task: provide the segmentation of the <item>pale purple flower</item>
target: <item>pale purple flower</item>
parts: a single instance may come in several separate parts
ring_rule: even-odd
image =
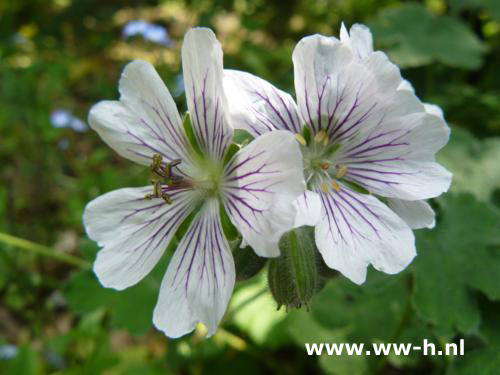
[[[123,28],[122,33],[125,38],[141,35],[144,39],[154,43],[163,45],[168,46],[172,44],[172,42],[165,27],[158,25],[142,20],[134,20],[127,23]]]
[[[71,111],[66,109],[56,109],[51,113],[50,118],[51,123],[54,128],[70,128],[78,132],[83,132],[87,131],[88,127],[86,123],[79,118],[73,115]]]
[[[166,46],[171,44],[171,41],[168,34],[166,29],[162,26],[153,24],[150,24],[146,29],[143,34],[143,36],[146,40],[159,44],[166,45]]]
[[[5,344],[0,346],[0,360],[6,360],[11,359],[16,357],[18,353],[18,349],[17,346],[9,344]]]
[[[83,218],[87,235],[102,247],[94,264],[94,272],[104,286],[122,290],[137,283],[154,268],[181,224],[193,211],[197,212],[170,261],[162,283],[153,319],[154,324],[168,336],[178,337],[192,331],[198,322],[203,322],[210,336],[214,333],[227,307],[235,283],[235,268],[230,248],[223,231],[219,212],[221,205],[246,242],[261,256],[276,256],[279,252],[278,244],[280,236],[292,227],[296,212],[292,203],[304,190],[302,158],[299,147],[292,134],[285,131],[269,133],[255,140],[240,150],[224,165],[223,161],[232,139],[233,131],[227,120],[227,103],[223,88],[222,50],[212,30],[197,27],[186,34],[182,48],[182,61],[188,107],[193,130],[202,155],[194,151],[185,134],[183,124],[172,97],[153,67],[148,62],[136,61],[126,65],[119,83],[120,101],[101,101],[90,110],[89,122],[107,144],[121,155],[143,165],[151,167],[160,178],[154,182],[154,187],[126,188],[104,194],[87,205]]]
[[[51,123],[54,128],[60,128],[67,127],[69,124],[73,116],[72,115],[70,111],[65,109],[56,109],[51,113],[50,117]]]
[[[371,32],[363,25],[354,25],[349,34],[343,26],[340,39],[318,35],[303,38],[297,45],[293,53],[296,101],[288,94],[279,90],[266,81],[247,73],[229,70],[224,71],[224,83],[231,113],[232,123],[256,136],[279,130],[286,130],[294,134],[302,144],[305,175],[309,190],[295,202],[299,210],[295,226],[315,225],[315,242],[327,265],[359,284],[364,283],[368,264],[388,274],[398,273],[406,267],[416,255],[415,242],[412,228],[431,227],[434,223],[434,213],[424,199],[435,197],[448,190],[452,174],[435,161],[435,153],[448,142],[449,128],[434,107],[425,107],[404,82],[397,66],[391,63],[383,52],[373,52]],[[307,143],[304,139],[306,126],[312,137]],[[369,194],[361,193],[362,189],[368,190]]]
[[[138,35],[143,35],[149,23],[143,20],[134,20],[130,21],[123,27],[122,32],[123,36],[126,38]]]

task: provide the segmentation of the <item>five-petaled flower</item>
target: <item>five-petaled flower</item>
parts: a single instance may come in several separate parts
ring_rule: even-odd
[[[230,104],[232,123],[256,136],[279,130],[286,130],[295,134],[302,147],[305,175],[309,190],[295,202],[300,209],[295,225],[315,225],[315,242],[328,266],[339,271],[356,283],[364,283],[367,267],[370,263],[377,269],[390,274],[399,272],[409,264],[416,254],[412,229],[433,226],[435,213],[423,199],[435,197],[446,191],[451,184],[451,174],[435,161],[435,153],[448,142],[449,128],[433,107],[423,105],[414,94],[407,82],[402,79],[398,68],[390,62],[383,52],[373,52],[371,32],[361,24],[351,27],[350,35],[342,25],[341,39],[316,35],[303,38],[293,52],[294,73],[297,104],[290,96],[263,80],[248,73],[229,70],[224,71],[224,85]]]
[[[162,282],[153,320],[155,325],[171,337],[177,337],[192,331],[198,322],[203,322],[210,335],[214,333],[226,309],[235,282],[235,270],[230,248],[221,224],[220,209],[225,209],[231,221],[248,244],[261,256],[275,256],[279,253],[278,242],[282,233],[292,228],[295,215],[293,202],[305,189],[301,151],[293,135],[285,131],[270,133],[258,138],[240,150],[224,165],[224,159],[234,133],[227,120],[227,102],[223,89],[222,50],[213,33],[207,29],[192,29],[186,34],[181,52],[187,102],[193,130],[200,153],[189,141],[172,97],[151,64],[140,61],[131,62],[125,69],[119,83],[120,101],[101,101],[90,110],[89,122],[107,144],[123,156],[143,165],[150,165],[154,176],[153,187],[120,189],[103,195],[89,203],[84,212],[84,224],[88,235],[102,247],[93,266],[102,285],[121,290],[137,283],[154,268],[181,224],[194,211],[194,217],[171,259]]]

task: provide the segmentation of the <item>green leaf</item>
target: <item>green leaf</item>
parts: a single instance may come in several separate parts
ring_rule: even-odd
[[[457,128],[453,128],[449,144],[438,154],[438,161],[453,173],[453,181],[450,191],[455,193],[468,192],[473,194],[478,199],[484,201],[488,201],[493,191],[500,186],[500,169],[498,166],[498,160],[500,160],[500,138],[490,138],[483,140],[476,140],[472,134],[465,130]]]
[[[135,335],[142,335],[152,328],[152,313],[158,297],[160,284],[169,260],[167,254],[171,254],[177,245],[177,241],[173,240],[162,259],[152,272],[137,284],[122,291],[106,288],[101,285],[91,271],[83,271],[75,273],[66,284],[64,291],[67,302],[71,309],[80,314],[86,314],[100,308],[106,308],[110,315],[112,326],[118,329],[125,329]]]
[[[331,338],[321,342],[337,342],[362,343],[370,348],[373,343],[413,343],[420,346],[424,338],[431,339],[431,335],[423,323],[416,318],[410,304],[411,298],[409,272],[396,276],[390,276],[377,272],[369,273],[367,284],[359,286],[342,277],[332,281],[317,295],[313,298],[312,309],[312,315],[315,320],[325,331],[331,333]],[[418,353],[412,353],[408,356],[398,357],[393,355],[386,358],[373,356],[327,356],[321,359],[321,364],[329,373],[338,374],[362,373],[366,368],[370,368],[374,371],[379,370],[388,362],[395,367],[411,366],[418,363]],[[339,334],[344,338],[339,342]]]
[[[5,375],[37,375],[40,371],[40,361],[36,352],[29,346],[25,345],[25,346],[20,347],[16,357],[9,361]]]
[[[449,195],[441,201],[443,214],[435,230],[417,232],[417,248],[419,252],[415,262],[415,291],[413,299],[417,311],[426,320],[434,324],[438,331],[446,335],[452,335],[456,330],[466,333],[476,333],[480,322],[480,314],[475,297],[469,289],[479,290],[492,299],[500,299],[500,291],[498,284],[500,269],[500,251],[492,246],[500,243],[500,214],[487,204],[476,201],[472,195]]]
[[[436,61],[446,65],[470,69],[476,69],[482,65],[482,55],[486,52],[486,47],[464,23],[458,19],[450,16],[437,16],[430,13],[423,6],[416,4],[405,4],[399,6],[382,9],[377,15],[374,21],[371,25],[377,42],[384,48],[388,50],[390,57],[399,65],[403,67],[413,67],[431,64]]]
[[[66,286],[65,294],[68,303],[71,308],[78,313],[83,314],[93,311],[97,308],[104,307],[108,309],[111,316],[112,325],[116,328],[123,329],[127,329],[130,333],[138,335],[145,333],[152,327],[152,313],[156,301],[159,288],[159,284],[155,283],[151,278],[147,278],[136,285],[123,291],[116,291],[112,289],[106,288],[100,285],[94,274],[89,271],[83,271],[74,274]]]

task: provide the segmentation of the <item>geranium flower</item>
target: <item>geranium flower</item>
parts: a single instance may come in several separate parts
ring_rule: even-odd
[[[399,272],[409,264],[417,253],[411,228],[432,225],[429,221],[429,207],[420,200],[435,197],[448,190],[452,175],[434,160],[435,153],[448,142],[449,129],[441,117],[428,112],[411,90],[406,89],[399,70],[382,52],[373,52],[371,38],[368,28],[357,26],[364,34],[343,32],[342,39],[315,35],[304,38],[298,43],[293,53],[296,103],[291,96],[259,78],[248,73],[225,70],[224,83],[229,101],[233,123],[255,136],[278,130],[286,130],[294,134],[301,143],[308,191],[295,202],[300,209],[295,226],[314,225],[316,244],[326,264],[360,285],[365,281],[367,265],[372,264],[376,269],[391,274]]]
[[[170,261],[160,289],[159,299],[154,312],[153,323],[170,337],[178,337],[192,331],[199,321],[205,325],[209,335],[214,333],[226,309],[235,282],[235,268],[229,245],[222,228],[219,211],[222,205],[247,244],[252,246],[260,256],[277,256],[279,236],[292,227],[294,213],[292,201],[304,191],[301,154],[298,143],[288,131],[270,133],[258,138],[240,150],[224,165],[224,160],[234,132],[226,120],[227,105],[222,86],[222,49],[210,29],[192,29],[186,34],[182,51],[182,59],[187,101],[194,134],[201,153],[195,151],[189,142],[173,99],[153,67],[144,61],[135,61],[126,66],[119,83],[120,101],[102,101],[90,110],[89,122],[105,142],[121,155],[143,165],[150,165],[155,176],[152,187],[120,189],[103,195],[88,204],[83,215],[87,235],[101,246],[93,268],[103,286],[121,290],[135,284],[148,274],[158,262],[180,225],[192,212],[196,213]]]

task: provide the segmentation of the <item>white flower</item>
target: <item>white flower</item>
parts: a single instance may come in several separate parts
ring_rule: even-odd
[[[381,52],[373,52],[371,34],[365,26],[354,26],[349,36],[344,29],[341,39],[316,35],[301,39],[293,53],[297,105],[292,97],[259,78],[244,72],[225,70],[224,84],[229,101],[233,123],[256,136],[272,131],[285,130],[295,133],[302,146],[305,172],[309,190],[296,203],[299,210],[295,226],[315,225],[315,242],[327,265],[359,284],[365,281],[367,265],[371,264],[377,269],[390,274],[399,272],[409,264],[416,254],[413,234],[410,227],[432,226],[433,210],[422,200],[437,196],[448,190],[452,175],[435,161],[435,153],[448,142],[449,129],[441,117],[427,111],[411,90],[400,88],[403,83],[399,69]],[[363,188],[371,194],[362,193]],[[384,201],[389,201],[390,210]],[[310,139],[304,139],[310,132]]]
[[[236,153],[227,164],[222,164],[234,132],[226,120],[227,104],[222,85],[222,49],[210,29],[192,29],[186,34],[182,51],[182,59],[187,101],[194,134],[203,155],[193,150],[185,134],[182,122],[171,95],[152,66],[146,62],[136,61],[126,66],[119,83],[120,101],[101,101],[90,110],[89,122],[107,144],[121,155],[143,165],[150,165],[157,177],[153,187],[120,189],[103,195],[88,204],[84,214],[84,224],[88,235],[102,247],[93,266],[102,285],[121,290],[137,283],[153,269],[181,224],[192,211],[196,214],[170,261],[162,283],[153,321],[157,327],[171,337],[178,337],[192,331],[199,321],[206,325],[209,335],[214,333],[226,309],[235,282],[235,269],[230,249],[222,229],[219,211],[222,206],[247,243],[263,256],[278,255],[278,242],[281,235],[292,227],[295,213],[292,203],[304,190],[301,152],[290,132],[273,132],[258,138]]]

